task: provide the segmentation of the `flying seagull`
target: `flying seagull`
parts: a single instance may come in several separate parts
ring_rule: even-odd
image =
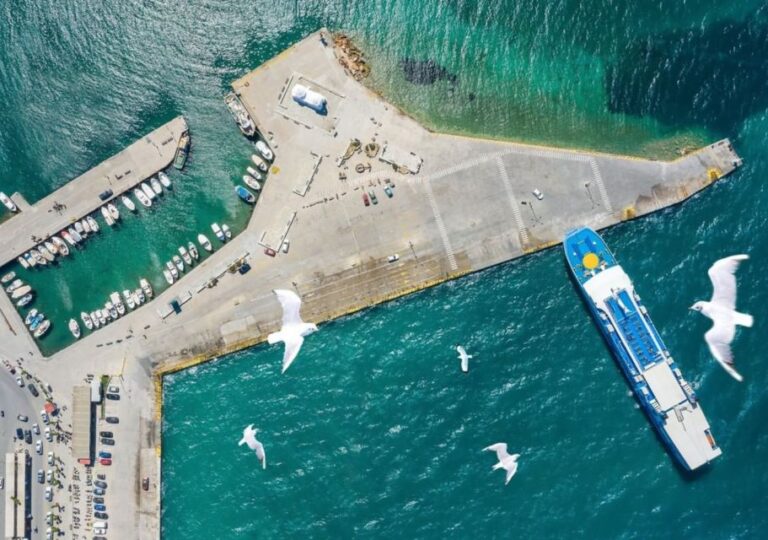
[[[273,290],[283,309],[282,326],[280,331],[268,335],[268,343],[273,344],[282,341],[285,345],[285,349],[282,366],[282,374],[286,371],[298,354],[304,340],[304,337],[316,331],[318,327],[314,324],[306,323],[301,319],[300,312],[301,300],[297,294],[289,290]]]
[[[249,448],[255,452],[262,464],[262,468],[266,469],[266,457],[263,444],[254,437],[259,430],[253,428],[253,423],[243,430],[243,437],[238,444],[240,446],[247,444]]]
[[[456,349],[458,353],[458,357],[461,361],[461,369],[464,373],[468,373],[468,360],[474,356],[468,355],[465,350],[463,346],[457,344]]]
[[[496,443],[485,448],[484,451],[494,451],[496,454],[499,461],[492,469],[495,470],[502,468],[506,470],[506,479],[505,484],[506,486],[517,471],[518,465],[517,461],[520,455],[516,454],[510,455],[507,451],[507,443]]]
[[[735,379],[740,382],[744,379],[733,367],[733,357],[730,345],[735,336],[736,325],[751,327],[753,323],[753,316],[735,311],[737,292],[735,273],[741,261],[748,260],[748,255],[741,254],[728,257],[716,261],[707,271],[713,286],[713,295],[711,301],[697,301],[690,309],[701,312],[713,321],[713,326],[704,336],[711,352],[717,362]]]

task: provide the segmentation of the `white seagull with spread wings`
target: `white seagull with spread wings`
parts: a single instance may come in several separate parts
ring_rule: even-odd
[[[458,357],[461,362],[460,364],[462,372],[467,373],[468,371],[468,361],[473,355],[468,355],[464,347],[460,345],[456,345],[456,350],[459,356]]]
[[[254,429],[252,424],[243,430],[243,438],[239,441],[238,445],[247,444],[249,448],[255,452],[262,464],[262,468],[266,469],[266,457],[263,444],[257,440],[255,436],[259,429]]]
[[[704,336],[711,352],[717,362],[735,379],[741,382],[744,378],[733,368],[733,357],[730,345],[735,336],[736,325],[751,327],[753,323],[753,316],[735,311],[737,292],[735,273],[741,261],[747,260],[749,256],[744,254],[727,257],[716,261],[707,271],[713,286],[713,295],[711,301],[697,301],[690,309],[701,312],[713,321],[713,326]]]
[[[273,290],[282,307],[283,313],[281,330],[268,335],[268,343],[273,344],[281,341],[285,343],[285,348],[282,366],[283,373],[287,370],[298,354],[304,341],[304,337],[318,330],[317,325],[310,323],[305,323],[301,318],[300,314],[301,300],[297,294],[289,290]]]
[[[494,451],[496,454],[499,461],[492,469],[495,470],[502,468],[506,470],[506,478],[505,485],[507,485],[513,476],[516,474],[518,467],[517,461],[520,455],[516,454],[510,455],[507,451],[507,443],[496,443],[485,448],[484,451]]]

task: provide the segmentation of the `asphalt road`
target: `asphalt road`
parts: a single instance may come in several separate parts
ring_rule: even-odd
[[[32,528],[38,527],[38,534],[32,533],[32,538],[45,538],[45,514],[48,509],[48,504],[44,499],[44,493],[45,485],[37,482],[37,470],[47,471],[46,454],[48,450],[43,431],[45,427],[40,417],[40,411],[43,407],[43,399],[42,395],[36,398],[28,390],[27,385],[30,381],[25,380],[24,389],[18,386],[15,379],[20,372],[17,368],[17,375],[12,375],[5,366],[0,366],[0,410],[4,411],[4,417],[0,417],[0,454],[2,461],[0,468],[0,476],[5,477],[5,454],[13,450],[15,444],[14,440],[16,427],[32,430],[32,423],[37,423],[41,430],[41,434],[32,436],[32,444],[21,443],[23,447],[27,449],[32,459],[31,472],[32,498],[31,496]],[[5,518],[5,507],[4,502],[9,479],[5,478],[5,485],[2,492],[3,502],[0,506],[0,523],[4,528]],[[43,455],[38,455],[35,451],[35,442],[38,438],[43,442]],[[21,422],[16,418],[20,413],[30,419],[26,422]]]

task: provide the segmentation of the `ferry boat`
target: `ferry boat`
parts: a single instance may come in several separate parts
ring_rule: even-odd
[[[190,138],[188,133],[184,133],[181,137],[179,141],[176,153],[174,160],[174,167],[179,170],[183,169],[187,159],[189,151],[190,143]]]
[[[563,243],[566,259],[593,318],[631,387],[639,403],[670,453],[683,468],[692,471],[707,464],[722,453],[713,436],[708,422],[694,392],[670,354],[653,324],[631,281],[599,235],[587,227],[568,232]]]

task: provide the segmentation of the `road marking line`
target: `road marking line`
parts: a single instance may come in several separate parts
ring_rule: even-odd
[[[450,267],[455,272],[458,268],[451,244],[443,221],[432,190],[431,185],[428,179],[424,179],[424,184],[428,199],[436,220],[436,221],[448,259]]]
[[[595,182],[597,183],[601,198],[603,202],[604,207],[609,214],[613,212],[612,206],[602,179],[602,177],[597,163],[594,158],[589,158],[590,164],[594,178]]]
[[[528,232],[523,220],[518,203],[515,196],[504,164],[500,155],[496,159],[497,166],[510,202],[511,210],[522,240],[524,244],[529,244],[529,239]]]

